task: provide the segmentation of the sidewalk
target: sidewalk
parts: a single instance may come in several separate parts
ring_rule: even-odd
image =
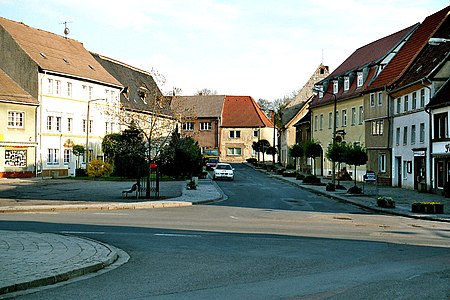
[[[369,184],[361,182],[357,182],[357,186],[363,189],[365,194],[361,195],[347,193],[348,188],[354,186],[354,181],[340,181],[340,184],[346,188],[345,190],[327,191],[325,185],[332,180],[325,178],[321,178],[322,185],[303,184],[302,180],[298,180],[294,177],[284,177],[273,172],[269,172],[262,169],[256,169],[275,179],[282,180],[300,188],[336,199],[375,211],[413,218],[437,221],[446,222],[450,222],[450,199],[437,194],[425,193],[419,193],[413,190],[384,186],[378,186],[374,184]],[[411,212],[411,205],[415,202],[439,202],[444,204],[444,214],[421,214]],[[392,197],[396,204],[396,208],[382,208],[377,206],[377,200],[378,196]],[[254,167],[248,164],[249,167]]]

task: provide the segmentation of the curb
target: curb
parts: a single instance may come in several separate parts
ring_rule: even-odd
[[[6,286],[0,287],[0,298],[6,294],[22,291],[33,288],[50,285],[65,281],[95,272],[105,268],[111,265],[119,258],[117,249],[114,247],[103,243],[98,241],[94,241],[86,238],[78,237],[76,238],[80,239],[84,239],[93,243],[99,244],[110,250],[110,253],[105,260],[88,265],[65,272],[57,274],[53,276],[49,276],[33,280],[26,282],[17,283]]]

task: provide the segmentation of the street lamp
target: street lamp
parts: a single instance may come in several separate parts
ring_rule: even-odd
[[[86,159],[85,164],[86,162],[86,168],[89,161],[89,147],[88,149],[89,143],[89,139],[90,121],[90,103],[92,102],[99,101],[103,101],[107,99],[101,98],[97,99],[92,99],[87,101],[87,108],[86,127]]]
[[[313,90],[315,92],[328,94],[333,96],[334,100],[333,122],[332,143],[334,147],[336,143],[336,126],[337,102],[337,98],[335,93],[328,92],[318,88],[319,87],[314,87]],[[327,190],[332,191],[336,190],[335,189],[336,184],[335,186],[336,177],[335,173],[336,171],[335,167],[335,163],[336,162],[332,161],[332,186],[327,187]]]

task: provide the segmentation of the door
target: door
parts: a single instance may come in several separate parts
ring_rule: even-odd
[[[401,157],[396,157],[397,173],[397,185],[398,187],[402,187],[402,162]]]

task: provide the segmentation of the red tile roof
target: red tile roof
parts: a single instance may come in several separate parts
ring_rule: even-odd
[[[402,30],[368,44],[354,51],[341,65],[322,81],[320,83],[329,82],[325,90],[329,93],[324,93],[323,98],[315,97],[309,107],[315,107],[329,104],[329,103],[334,101],[333,92],[333,86],[332,81],[339,79],[339,77],[353,73],[354,77],[348,90],[344,92],[343,84],[339,84],[339,91],[336,95],[337,101],[353,98],[359,95],[368,88],[369,84],[373,81],[379,68],[378,64],[402,42],[413,30],[417,28],[418,24],[416,24]],[[359,71],[363,71],[364,68],[368,68],[366,78],[363,85],[361,87],[357,87],[357,81],[355,72]]]
[[[0,102],[4,102],[21,104],[30,105],[37,105],[39,104],[38,100],[34,98],[9,77],[4,71],[0,69]]]
[[[6,19],[0,17],[0,26],[4,28],[20,46],[36,63],[40,67],[44,70],[71,75],[121,87],[119,82],[100,65],[84,47],[83,44],[75,40],[67,38],[42,30],[30,27],[22,23]]]
[[[450,10],[450,6],[447,7],[439,11],[432,15],[428,16],[408,40],[398,53],[380,74],[374,82],[370,85],[370,89],[373,90],[394,84],[403,74],[411,64],[424,47],[427,45],[428,41],[448,16]]]
[[[384,57],[399,44],[399,42],[403,40],[405,36],[413,30],[418,24],[416,24],[407,28],[375,41],[364,46],[358,49],[351,55],[336,69],[326,78],[332,78],[346,73],[352,70],[364,68],[362,67],[373,64],[377,62]]]
[[[222,127],[273,127],[273,123],[269,119],[259,107],[252,97],[248,96],[225,96],[225,99],[222,116]]]

